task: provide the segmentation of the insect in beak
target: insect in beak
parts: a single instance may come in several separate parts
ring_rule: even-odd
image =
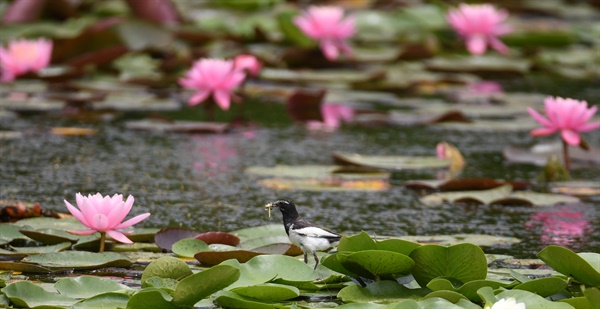
[[[264,209],[268,211],[268,216],[270,219],[271,215],[271,210],[273,207],[272,203],[267,203],[264,207],[266,208]]]

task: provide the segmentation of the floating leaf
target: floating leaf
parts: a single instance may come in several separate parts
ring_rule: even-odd
[[[133,120],[125,123],[125,128],[133,130],[150,131],[169,132],[192,133],[224,133],[229,130],[229,124],[224,123],[189,121],[177,121],[169,122],[154,120],[139,120],[133,121]]]
[[[21,227],[13,224],[5,223],[0,223],[0,241],[4,242],[3,243],[3,244],[7,244],[11,242],[16,239],[27,240],[32,240],[20,231],[25,230]]]
[[[300,295],[300,291],[295,287],[286,285],[269,283],[264,283],[251,286],[239,287],[231,289],[231,293],[232,292],[239,294],[239,295],[267,301],[274,302],[282,301],[298,297]]]
[[[52,293],[45,290],[43,288],[28,281],[20,281],[8,285],[1,290],[11,301],[15,305],[22,308],[48,307],[52,308],[61,307],[69,307],[76,303],[76,299],[63,295]]]
[[[371,279],[378,279],[383,276],[404,275],[409,274],[414,266],[414,261],[409,257],[403,254],[384,250],[364,250],[347,255],[344,255],[340,261],[343,267],[363,277]]]
[[[4,270],[8,270],[21,272],[26,273],[48,273],[52,272],[52,269],[40,266],[33,264],[17,262],[0,261],[0,269]]]
[[[173,244],[172,251],[179,256],[190,258],[194,257],[195,254],[199,252],[208,250],[208,245],[201,240],[193,238],[185,238],[187,239],[182,239]]]
[[[130,288],[124,285],[118,283],[110,279],[92,276],[80,276],[73,278],[64,278],[57,281],[54,286],[61,294],[76,298],[90,298],[97,295],[109,292],[112,292],[120,290],[129,290]]]
[[[65,242],[75,243],[81,237],[65,232],[67,231],[56,229],[38,229],[36,230],[21,230],[21,233],[39,242],[50,245],[53,245]]]
[[[494,296],[497,300],[504,299],[513,298],[519,303],[524,303],[526,308],[554,309],[572,309],[573,307],[568,304],[559,302],[555,302],[548,300],[543,297],[527,291],[519,290],[507,290],[509,291],[504,291]]]
[[[269,225],[264,225],[246,228],[237,230],[230,232],[231,234],[235,235],[240,238],[243,243],[250,239],[266,237],[280,235],[278,236],[288,237],[282,224],[267,224]]]
[[[265,283],[277,279],[281,279],[292,282],[303,282],[312,281],[316,279],[318,275],[312,267],[297,259],[288,256],[278,255],[260,255],[255,257],[243,264],[235,260],[227,260],[220,265],[228,265],[236,267],[241,270],[241,274],[239,280],[233,284],[230,288],[242,286],[246,286]]]
[[[372,70],[354,71],[350,70],[300,70],[296,71],[284,69],[280,69],[264,68],[261,73],[261,79],[272,81],[283,82],[306,83],[350,83],[370,81],[381,79],[385,74],[384,72],[378,69]]]
[[[390,185],[388,180],[378,179],[356,180],[333,179],[331,180],[305,179],[268,178],[266,179],[259,180],[258,183],[268,188],[276,190],[294,190],[317,191],[384,191],[389,189]]]
[[[52,246],[48,246],[26,247],[10,247],[14,250],[19,253],[32,254],[36,254],[47,253],[63,251],[64,250],[71,247],[71,243],[69,242],[63,242],[65,243],[60,243]]]
[[[522,74],[527,73],[529,70],[531,65],[528,60],[521,58],[520,59],[489,55],[475,57],[469,56],[457,56],[441,58],[441,57],[428,60],[425,62],[428,69],[433,71],[454,72],[489,73],[499,73]]]
[[[600,261],[600,254],[594,253],[577,254],[567,248],[551,245],[545,248],[536,255],[549,266],[555,270],[563,274],[574,278],[581,283],[594,287],[600,286],[600,270],[598,265]]]
[[[146,285],[146,280],[153,277],[169,278],[179,280],[183,278],[192,274],[190,267],[183,261],[179,259],[174,257],[166,256],[167,257],[162,257],[150,263],[145,269],[141,277],[141,283],[143,287]]]
[[[348,180],[377,179],[385,179],[389,178],[389,173],[376,171],[372,169],[371,170],[347,168],[342,166],[328,165],[307,165],[299,166],[277,165],[273,167],[259,167],[261,166],[250,167],[245,170],[246,173],[264,176],[272,176],[290,178],[328,179],[335,178],[340,178]]]
[[[195,238],[201,240],[207,244],[224,244],[232,246],[236,246],[240,243],[240,239],[236,236],[232,234],[224,232],[207,232],[196,236]]]
[[[347,303],[360,303],[379,302],[384,303],[397,301],[405,299],[419,299],[427,294],[426,290],[422,289],[409,289],[394,281],[383,280],[385,281],[377,281],[365,287],[361,287],[358,285],[351,285],[342,289],[338,294],[338,298]]]
[[[567,282],[561,278],[555,277],[550,277],[548,278],[539,278],[525,282],[513,287],[513,290],[523,290],[528,291],[534,293],[543,297],[548,297],[558,293],[567,287]]]
[[[230,291],[220,291],[215,299],[215,303],[219,306],[226,308],[234,308],[257,309],[276,309],[289,308],[291,307],[278,303],[269,303],[252,298],[246,297]]]
[[[485,279],[487,272],[487,262],[484,252],[477,246],[472,244],[464,243],[446,247],[435,245],[424,245],[414,249],[410,255],[415,263],[414,269],[412,273],[419,285],[424,287],[432,280],[439,277],[444,277],[456,279],[464,283],[474,280]]]
[[[183,307],[192,307],[199,301],[218,291],[223,289],[237,280],[240,275],[240,271],[235,267],[227,265],[219,265],[189,276],[180,281],[172,295],[174,304]]]
[[[194,230],[178,227],[166,227],[157,232],[154,237],[154,241],[159,247],[168,251],[172,251],[172,245],[178,241],[184,239],[189,238],[193,238],[199,235],[200,233]]]
[[[179,309],[182,307],[174,305],[171,301],[174,298],[165,291],[161,289],[155,288],[145,288],[140,290],[132,296],[129,300],[127,304],[127,309]]]
[[[105,267],[128,267],[132,265],[132,262],[126,257],[120,254],[112,252],[97,253],[89,252],[65,251],[67,252],[48,253],[30,256],[23,259],[24,262],[37,264],[44,267],[57,268],[66,268],[89,269]]]
[[[93,135],[97,134],[98,131],[94,129],[87,128],[69,127],[53,127],[50,129],[50,133],[57,135],[68,136],[76,136]]]
[[[579,196],[595,196],[600,195],[600,183],[596,181],[584,181],[581,180],[577,181],[569,181],[553,182],[549,184],[549,188],[550,192],[560,194],[572,195]]]
[[[398,171],[399,170],[408,170],[434,168],[444,168],[449,167],[451,161],[432,157],[417,157],[395,156],[367,156],[354,153],[338,152],[334,152],[333,157],[336,163],[350,165],[354,165],[372,168]]]
[[[554,156],[563,162],[562,155],[562,147],[560,143],[553,143],[551,144],[539,144],[529,148],[523,148],[511,146],[505,147],[503,151],[504,157],[511,162],[516,163],[525,163],[534,164],[538,166],[545,166],[549,157]],[[592,165],[596,165],[600,164],[600,147],[590,147],[590,150],[586,151],[576,147],[569,147],[569,156],[574,166],[581,165],[585,166]]]
[[[130,299],[130,296],[122,293],[117,293],[110,292],[106,293],[103,293],[83,300],[73,305],[73,309],[82,309],[113,308],[123,308],[127,307],[127,304]]]
[[[467,282],[461,285],[459,282],[459,287],[455,287],[453,283],[449,280],[445,278],[437,278],[432,280],[427,284],[427,288],[428,288],[434,291],[450,291],[455,292],[475,303],[482,302],[477,292],[481,288],[486,286],[495,289],[502,288],[500,287],[507,288],[512,284],[505,282],[490,280],[474,280]],[[433,297],[432,294],[428,296]],[[445,298],[449,300],[451,299]]]
[[[510,182],[486,178],[457,178],[459,179],[439,180],[413,180],[405,182],[404,185],[408,188],[416,190],[421,190],[425,189],[429,190],[452,191],[479,190],[493,189],[508,184],[510,184],[514,189],[523,190],[529,187],[529,183],[523,182]]]
[[[502,246],[507,246],[513,244],[519,243],[521,240],[517,238],[480,234],[454,234],[452,235],[427,235],[417,236],[402,236],[398,238],[413,242],[427,244],[449,244],[470,243],[481,247]]]
[[[194,256],[202,265],[216,265],[224,261],[232,259],[243,263],[248,261],[256,256],[262,255],[263,253],[246,250],[233,250],[229,251],[204,251],[196,253]]]
[[[252,249],[252,251],[264,253],[269,254],[278,254],[282,255],[295,256],[302,255],[303,251],[295,245],[286,243],[274,243],[268,245],[255,248]]]

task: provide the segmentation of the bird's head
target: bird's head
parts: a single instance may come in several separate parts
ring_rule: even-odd
[[[270,212],[272,208],[279,208],[279,209],[284,217],[295,218],[298,216],[295,205],[293,202],[285,199],[281,199],[276,201],[268,203],[265,205],[265,209],[269,211],[269,215],[270,217]]]

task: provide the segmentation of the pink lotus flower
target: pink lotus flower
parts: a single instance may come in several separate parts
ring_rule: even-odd
[[[130,195],[124,203],[122,194],[116,194],[111,197],[107,195],[103,197],[100,193],[93,195],[84,196],[77,192],[76,196],[77,208],[72,205],[66,200],[64,200],[66,206],[72,215],[78,219],[83,224],[91,230],[77,230],[68,232],[79,235],[90,235],[96,232],[100,232],[103,238],[106,233],[114,239],[123,243],[133,243],[121,230],[132,226],[147,218],[151,213],[145,213],[134,217],[124,222],[122,222],[131,209],[135,199]],[[104,242],[102,240],[101,247],[101,251],[103,251]]]
[[[476,4],[472,5],[461,3],[457,9],[453,9],[448,12],[446,18],[449,23],[459,35],[463,37],[466,41],[467,50],[474,55],[480,55],[486,52],[488,44],[497,51],[504,54],[508,53],[508,47],[497,38],[510,32],[511,28],[507,25],[503,23],[508,16],[507,10],[499,10],[490,4]]]
[[[15,79],[17,76],[22,75],[28,72],[36,72],[48,66],[50,61],[52,50],[52,41],[40,38],[36,40],[17,40],[9,42],[8,47],[6,48],[0,47],[0,67],[2,70],[2,74],[1,81],[5,82],[9,82]]]
[[[234,59],[234,65],[236,69],[244,71],[244,70],[248,71],[249,74],[253,76],[257,76],[259,73],[261,69],[261,64],[256,57],[252,55],[242,54],[237,56]]]
[[[345,105],[339,104],[321,104],[321,116],[323,120],[322,122],[316,121],[311,121],[307,122],[307,128],[320,130],[319,129],[327,131],[332,131],[340,127],[343,121],[350,122],[354,117],[354,110],[350,107]]]
[[[355,34],[355,21],[354,17],[346,17],[344,20],[344,11],[341,7],[325,6],[310,6],[303,15],[294,18],[294,22],[307,36],[320,42],[320,47],[323,53],[328,60],[335,60],[339,55],[340,51],[349,57],[353,53],[346,40]]]
[[[587,122],[593,117],[597,110],[596,105],[588,108],[586,101],[580,101],[568,98],[555,97],[547,97],[544,101],[545,111],[548,118],[544,117],[532,108],[528,108],[529,114],[539,123],[544,127],[535,129],[531,131],[531,136],[545,136],[560,132],[563,140],[570,145],[579,145],[581,141],[580,132],[586,132],[600,128],[600,122]]]
[[[186,72],[185,76],[179,80],[179,84],[187,88],[196,90],[196,92],[188,101],[189,105],[194,106],[204,101],[212,94],[213,99],[222,110],[228,110],[230,106],[231,97],[233,89],[239,86],[245,78],[245,74],[240,70],[236,69],[234,62],[230,60],[214,59],[200,59],[194,63],[192,68]]]

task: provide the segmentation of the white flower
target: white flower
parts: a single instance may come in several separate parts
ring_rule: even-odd
[[[487,306],[486,305],[485,309],[526,309],[526,307],[524,303],[517,303],[515,299],[516,298],[511,297],[507,299],[501,299],[495,303],[491,307]]]

